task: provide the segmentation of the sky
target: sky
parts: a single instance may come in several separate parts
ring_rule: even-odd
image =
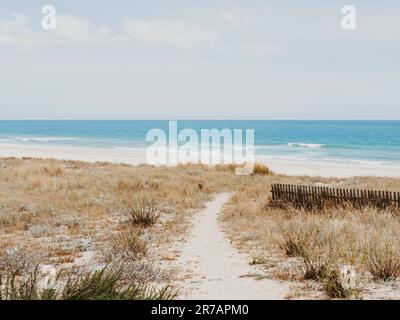
[[[396,0],[332,0],[328,1],[308,0],[241,0],[145,0],[81,0],[59,1],[15,0],[0,2],[0,119],[270,119],[367,119],[371,120],[400,119],[400,2]],[[43,17],[41,10],[44,5],[52,5],[56,10],[56,30],[44,30],[41,25]],[[342,29],[342,7],[351,4],[356,10],[356,30]]]

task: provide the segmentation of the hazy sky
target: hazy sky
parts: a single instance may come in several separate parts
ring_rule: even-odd
[[[16,0],[0,3],[0,119],[400,119],[400,2],[396,0],[332,0],[328,1],[260,0],[233,1],[221,0],[123,0],[115,1],[107,0],[57,1]],[[41,29],[41,9],[44,4],[54,5],[57,11],[57,28],[54,32]],[[347,4],[354,5],[357,11],[357,30],[343,31],[341,8]]]

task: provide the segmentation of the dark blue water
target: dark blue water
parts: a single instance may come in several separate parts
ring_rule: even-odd
[[[347,162],[378,164],[400,164],[400,121],[178,121],[178,129],[191,128],[199,132],[203,129],[255,129],[255,135],[256,155],[272,159],[304,161]],[[147,131],[154,128],[159,128],[168,131],[168,121],[0,121],[0,143],[8,143],[38,145],[54,145],[77,146],[108,148],[146,148],[145,138]]]

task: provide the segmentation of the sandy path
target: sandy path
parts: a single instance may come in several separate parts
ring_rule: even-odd
[[[283,282],[264,279],[262,280],[256,280],[250,277],[243,277],[255,270],[249,264],[249,257],[240,253],[232,247],[230,242],[223,232],[218,223],[218,215],[222,207],[229,198],[229,194],[220,194],[213,201],[209,202],[206,208],[195,215],[192,228],[187,242],[185,244],[178,261],[178,266],[184,270],[185,274],[181,291],[180,299],[231,299],[235,300],[240,299],[283,299],[285,295],[289,292],[289,285]]]

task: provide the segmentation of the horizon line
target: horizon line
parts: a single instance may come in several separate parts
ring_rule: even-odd
[[[59,119],[56,118],[52,119],[0,119],[0,121],[259,121],[257,122],[266,121],[367,121],[394,121],[392,122],[400,121],[400,117],[399,119],[173,119],[175,118],[167,119],[133,119],[135,118],[129,119],[122,119],[118,118],[104,119],[89,118],[85,119],[84,118],[76,119]]]

